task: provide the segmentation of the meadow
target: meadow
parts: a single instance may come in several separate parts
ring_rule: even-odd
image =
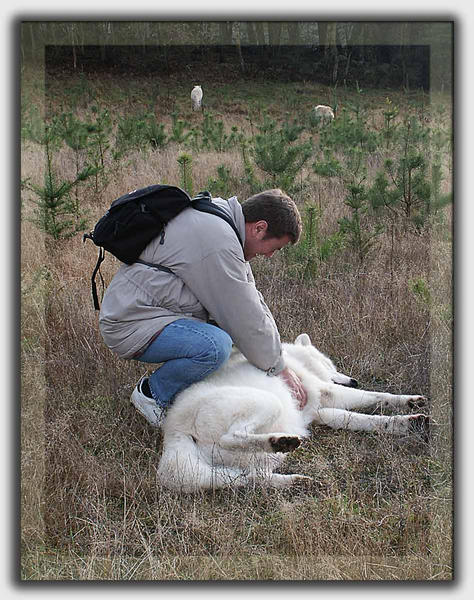
[[[21,218],[21,580],[227,580],[357,580],[423,581],[452,579],[452,232],[450,194],[452,182],[451,107],[449,96],[416,91],[346,88],[334,89],[312,82],[233,81],[204,86],[204,112],[192,112],[186,76],[159,80],[145,77],[60,73],[46,78],[44,103],[39,101],[36,74],[26,73],[22,81]],[[272,310],[285,342],[306,331],[315,345],[364,388],[427,395],[432,426],[429,441],[415,435],[397,437],[338,431],[314,425],[311,438],[288,458],[283,468],[313,477],[312,485],[279,491],[261,487],[207,491],[186,497],[162,488],[155,474],[162,439],[130,406],[129,396],[145,366],[116,358],[101,341],[91,297],[90,280],[98,249],[81,239],[118,195],[152,183],[171,183],[194,193],[208,188],[214,196],[236,196],[241,200],[267,187],[282,187],[296,200],[306,224],[301,244],[253,265],[257,285]],[[310,109],[320,102],[338,107],[333,123],[317,122]],[[100,269],[107,285],[119,263],[110,255]]]

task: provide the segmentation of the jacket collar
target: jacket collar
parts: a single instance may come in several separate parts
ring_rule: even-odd
[[[238,230],[243,244],[245,243],[245,221],[242,209],[240,204],[236,196],[234,196],[226,200],[219,197],[213,197],[212,200],[215,203],[221,208],[225,210],[230,216],[234,222]]]

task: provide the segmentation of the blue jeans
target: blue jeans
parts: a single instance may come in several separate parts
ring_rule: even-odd
[[[201,380],[216,370],[229,358],[232,348],[232,339],[225,331],[211,324],[188,319],[179,319],[166,326],[158,336],[136,360],[147,363],[165,363],[159,368],[153,372],[149,378],[150,389],[153,397],[159,406],[166,408],[171,404],[175,395],[192,384]]]

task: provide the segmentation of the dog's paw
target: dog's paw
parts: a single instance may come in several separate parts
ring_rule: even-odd
[[[418,410],[426,405],[427,401],[427,397],[421,395],[419,396],[411,396],[407,403],[407,407],[412,410]]]
[[[315,480],[311,477],[298,474],[291,475],[292,479],[292,484],[295,485],[307,486],[311,485],[314,481]]]
[[[424,440],[427,441],[429,440],[430,428],[430,419],[427,415],[421,414],[417,414],[408,417],[409,425],[409,431],[422,435]]]
[[[302,439],[298,436],[275,436],[268,438],[273,452],[290,452],[294,450],[300,446]]]

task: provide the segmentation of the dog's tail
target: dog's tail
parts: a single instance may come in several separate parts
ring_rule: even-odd
[[[185,493],[195,492],[200,489],[213,489],[225,487],[229,485],[236,486],[246,485],[249,481],[249,475],[239,469],[226,467],[221,465],[212,466],[200,453],[197,441],[189,434],[174,432],[164,440],[164,449],[158,466],[157,475],[159,483],[165,487]]]

